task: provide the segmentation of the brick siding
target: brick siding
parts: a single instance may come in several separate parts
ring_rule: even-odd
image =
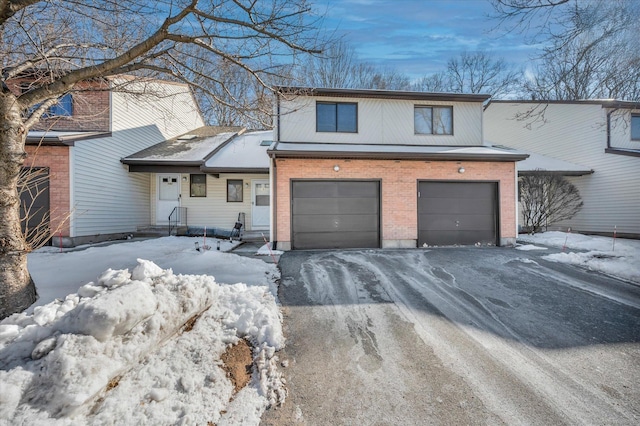
[[[49,167],[50,215],[50,229],[57,234],[56,230],[62,233],[62,236],[69,237],[70,191],[69,160],[69,147],[65,146],[26,146],[25,148],[28,155],[24,163],[24,167]]]
[[[381,179],[382,217],[382,240],[417,240],[417,180],[444,180],[499,181],[500,223],[500,239],[516,238],[515,193],[515,164],[511,162],[425,161],[387,160],[340,160],[318,159],[276,159],[277,186],[276,205],[276,241],[291,241],[290,179]],[[466,171],[462,174],[457,171],[462,165]],[[334,171],[335,164],[340,167],[339,173]]]

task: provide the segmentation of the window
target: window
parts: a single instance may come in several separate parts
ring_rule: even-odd
[[[640,115],[632,115],[631,118],[631,139],[635,141],[640,141]]]
[[[453,107],[438,107],[416,106],[414,108],[414,124],[415,134],[453,135]]]
[[[206,197],[206,175],[202,174],[190,174],[190,197]]]
[[[71,94],[67,94],[59,98],[57,103],[47,109],[47,111],[43,114],[43,118],[53,117],[68,116],[68,117],[72,116],[73,110],[73,99]],[[35,87],[29,83],[21,83],[20,88],[22,93],[27,93]],[[41,104],[37,104],[29,108],[29,113],[31,113],[37,109]]]
[[[243,180],[227,180],[227,202],[243,202]]]
[[[357,133],[357,103],[316,102],[316,132],[340,132]]]

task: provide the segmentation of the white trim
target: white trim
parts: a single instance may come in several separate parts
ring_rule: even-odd
[[[69,237],[76,237],[76,228],[75,195],[75,181],[76,177],[75,168],[75,150],[73,146],[68,147],[69,171],[69,185],[68,189],[69,193],[69,219]]]
[[[176,184],[178,189],[178,197],[176,206],[181,206],[181,180],[182,176],[178,173],[157,173],[156,183],[157,187],[156,194],[156,225],[166,225],[169,223],[168,219],[160,221],[160,203],[161,183],[160,181],[162,177],[167,177],[171,178],[175,177],[177,180]]]
[[[272,203],[271,192],[272,191],[270,179],[251,179],[251,230],[267,230],[271,222],[271,207]],[[256,216],[255,211],[256,207],[256,194],[255,185],[258,183],[263,183],[269,184],[269,217],[266,225],[256,225],[255,222]]]
[[[275,227],[275,205],[274,201],[275,185],[274,186],[275,181],[275,177],[274,162],[273,158],[270,158],[269,171],[270,193],[270,229],[269,234],[270,238],[269,240],[272,245],[275,237],[274,233]]]

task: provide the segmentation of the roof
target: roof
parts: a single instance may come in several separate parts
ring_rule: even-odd
[[[50,130],[48,131],[29,131],[26,140],[26,144],[31,145],[37,144],[48,145],[54,145],[73,146],[78,141],[112,136],[110,132],[103,132],[71,131],[56,131]]]
[[[637,109],[640,109],[640,102],[611,99],[599,99],[577,100],[519,100],[491,100],[488,106],[495,103],[500,104],[538,104],[542,105],[551,104],[549,105],[558,104],[585,105],[599,105],[605,108]]]
[[[288,142],[278,142],[267,151],[273,158],[361,158],[366,159],[449,160],[488,161],[521,161],[529,156],[525,153],[513,150],[486,146],[442,146],[371,144],[343,144]]]
[[[523,161],[518,164],[518,171],[520,175],[527,175],[541,173],[549,173],[560,174],[564,176],[580,176],[593,173],[592,169],[566,161],[550,157],[535,153],[529,153],[529,158]]]
[[[245,133],[234,138],[222,147],[201,166],[201,171],[209,173],[236,173],[240,172],[251,173],[268,173],[270,160],[267,152],[273,136],[273,131],[258,131]]]
[[[225,143],[244,130],[242,127],[228,127],[206,126],[191,131],[182,135],[159,143],[126,157],[121,160],[124,164],[133,165],[144,165],[149,166],[160,165],[164,166],[169,165],[191,165],[198,166],[202,164],[219,148]]]
[[[492,96],[488,94],[473,94],[434,92],[401,91],[364,89],[324,88],[296,87],[292,86],[279,86],[275,89],[280,93],[303,96],[345,97],[368,98],[432,101],[485,102]]]

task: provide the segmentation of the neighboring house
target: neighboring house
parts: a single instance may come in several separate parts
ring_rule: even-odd
[[[582,210],[570,220],[555,224],[550,229],[566,229],[571,226],[572,231],[596,234],[612,235],[615,228],[618,236],[640,237],[640,186],[637,181],[640,170],[640,109],[637,103],[604,100],[600,101],[492,101],[486,109],[484,115],[485,138],[489,143],[502,145],[530,153],[532,157],[518,165],[520,174],[535,173],[537,168],[563,173],[578,189],[584,203]],[[552,157],[553,163],[547,160],[525,165],[541,156]]]
[[[483,106],[489,95],[447,94],[395,91],[335,89],[313,89],[280,87],[275,108],[278,117],[274,133],[274,143],[268,150],[271,160],[272,215],[271,238],[279,249],[407,247],[460,244],[513,245],[517,236],[516,213],[516,162],[525,159],[527,155],[516,151],[490,147],[485,142],[483,132]]]
[[[173,222],[191,228],[208,228],[212,234],[219,229],[227,231],[234,227],[235,223],[240,217],[246,230],[268,230],[270,206],[269,187],[269,158],[265,152],[272,142],[273,131],[246,132],[243,128],[219,127],[203,127],[129,155],[121,160],[133,175],[143,176],[151,182],[151,223],[162,226]]]
[[[203,125],[203,120],[192,94],[186,85],[160,81],[135,80],[127,76],[109,79],[97,79],[85,83],[72,93],[63,97],[59,104],[51,108],[39,124],[28,133],[26,144],[27,157],[25,167],[32,170],[38,169],[46,173],[45,187],[35,201],[39,215],[37,221],[50,219],[50,231],[56,238],[54,243],[66,246],[123,236],[151,224],[151,199],[152,183],[148,175],[129,173],[120,162],[121,158],[162,141]],[[23,204],[30,205],[30,195],[24,193]],[[14,82],[15,87],[23,87],[24,83]]]

